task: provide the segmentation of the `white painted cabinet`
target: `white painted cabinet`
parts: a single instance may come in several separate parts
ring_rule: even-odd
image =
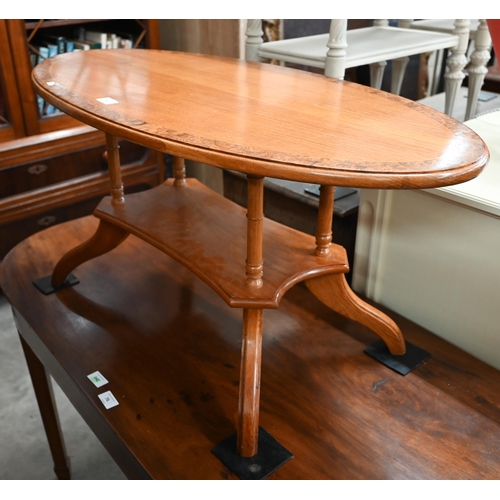
[[[482,137],[488,145],[491,155],[490,163],[478,178],[458,186],[422,191],[392,191],[362,190],[361,195],[354,265],[353,288],[410,319],[495,367],[500,369],[500,110],[465,122]]]

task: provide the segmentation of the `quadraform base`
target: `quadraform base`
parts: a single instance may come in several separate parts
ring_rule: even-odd
[[[430,354],[422,349],[406,341],[406,353],[403,355],[395,355],[391,354],[383,341],[379,340],[364,350],[365,353],[391,369],[402,375],[406,375],[416,368],[430,357]]]
[[[258,453],[252,457],[248,458],[242,457],[236,452],[237,446],[237,438],[235,434],[223,441],[212,449],[212,453],[226,466],[241,479],[256,480],[263,479],[289,460],[293,458],[293,454],[288,451],[267,432],[263,428],[259,427],[258,446]]]
[[[79,283],[79,280],[71,273],[70,273],[63,284],[63,285],[55,287],[51,284],[52,275],[45,276],[45,277],[34,280],[33,283],[43,294],[48,295],[53,293],[59,290],[73,286]]]

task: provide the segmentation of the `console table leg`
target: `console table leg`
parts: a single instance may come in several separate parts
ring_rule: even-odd
[[[42,364],[22,337],[20,336],[22,346],[37,400],[52,456],[54,461],[54,471],[58,479],[70,479],[70,461],[67,455],[59,420],[49,375]]]
[[[363,301],[349,288],[344,274],[336,274],[326,275],[313,278],[306,281],[306,285],[311,292],[321,301],[330,308],[335,311],[368,327],[383,340],[392,354],[397,355],[401,355],[405,353],[406,348],[403,336],[399,328],[392,319],[380,311]]]
[[[240,375],[237,440],[237,452],[244,457],[253,457],[258,451],[259,400],[260,394],[261,357],[262,349],[262,329],[263,309],[243,309],[243,336]]]

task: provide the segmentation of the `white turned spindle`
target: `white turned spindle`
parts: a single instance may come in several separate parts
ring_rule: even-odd
[[[480,19],[478,28],[474,40],[474,50],[470,57],[470,63],[467,68],[469,81],[468,86],[468,99],[465,120],[471,119],[475,117],[479,94],[484,81],[485,76],[488,72],[486,65],[491,57],[491,38],[486,21],[485,19]]]
[[[409,57],[402,57],[392,61],[391,89],[391,93],[399,96],[401,89],[403,80],[406,68],[409,62]]]
[[[263,42],[262,19],[248,19],[247,22],[246,34],[245,51],[245,59],[249,61],[259,61],[258,51]]]
[[[376,89],[380,90],[382,85],[383,77],[385,68],[387,65],[387,61],[382,61],[370,64],[370,86]]]
[[[463,70],[468,62],[465,54],[468,46],[469,38],[469,31],[470,19],[456,19],[453,34],[458,35],[459,40],[457,46],[450,50],[450,55],[447,60],[447,64],[448,70],[445,75],[445,113],[451,117],[455,101],[459,89],[465,76]]]
[[[380,90],[382,86],[384,72],[387,65],[387,61],[378,61],[380,62],[370,64],[370,86],[376,89]],[[379,27],[389,27],[389,19],[375,19],[372,26]]]
[[[336,19],[331,21],[328,44],[327,42],[328,50],[325,65],[325,75],[331,77],[340,79],[344,79],[346,60],[346,53],[347,43],[346,39],[347,25],[347,19]]]

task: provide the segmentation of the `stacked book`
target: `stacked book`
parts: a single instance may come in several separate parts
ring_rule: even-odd
[[[133,48],[135,39],[134,35],[122,33],[122,34],[103,32],[88,30],[83,27],[79,27],[75,34],[75,50],[86,50],[100,48],[100,49],[129,48]]]
[[[123,33],[122,34],[110,33],[87,30],[83,27],[79,27],[74,34],[74,38],[48,34],[41,35],[31,46],[31,63],[33,67],[48,58],[63,53],[84,50],[97,49],[134,48],[135,36],[131,34]],[[52,105],[48,104],[38,95],[38,105],[40,116],[52,115],[58,111]]]

